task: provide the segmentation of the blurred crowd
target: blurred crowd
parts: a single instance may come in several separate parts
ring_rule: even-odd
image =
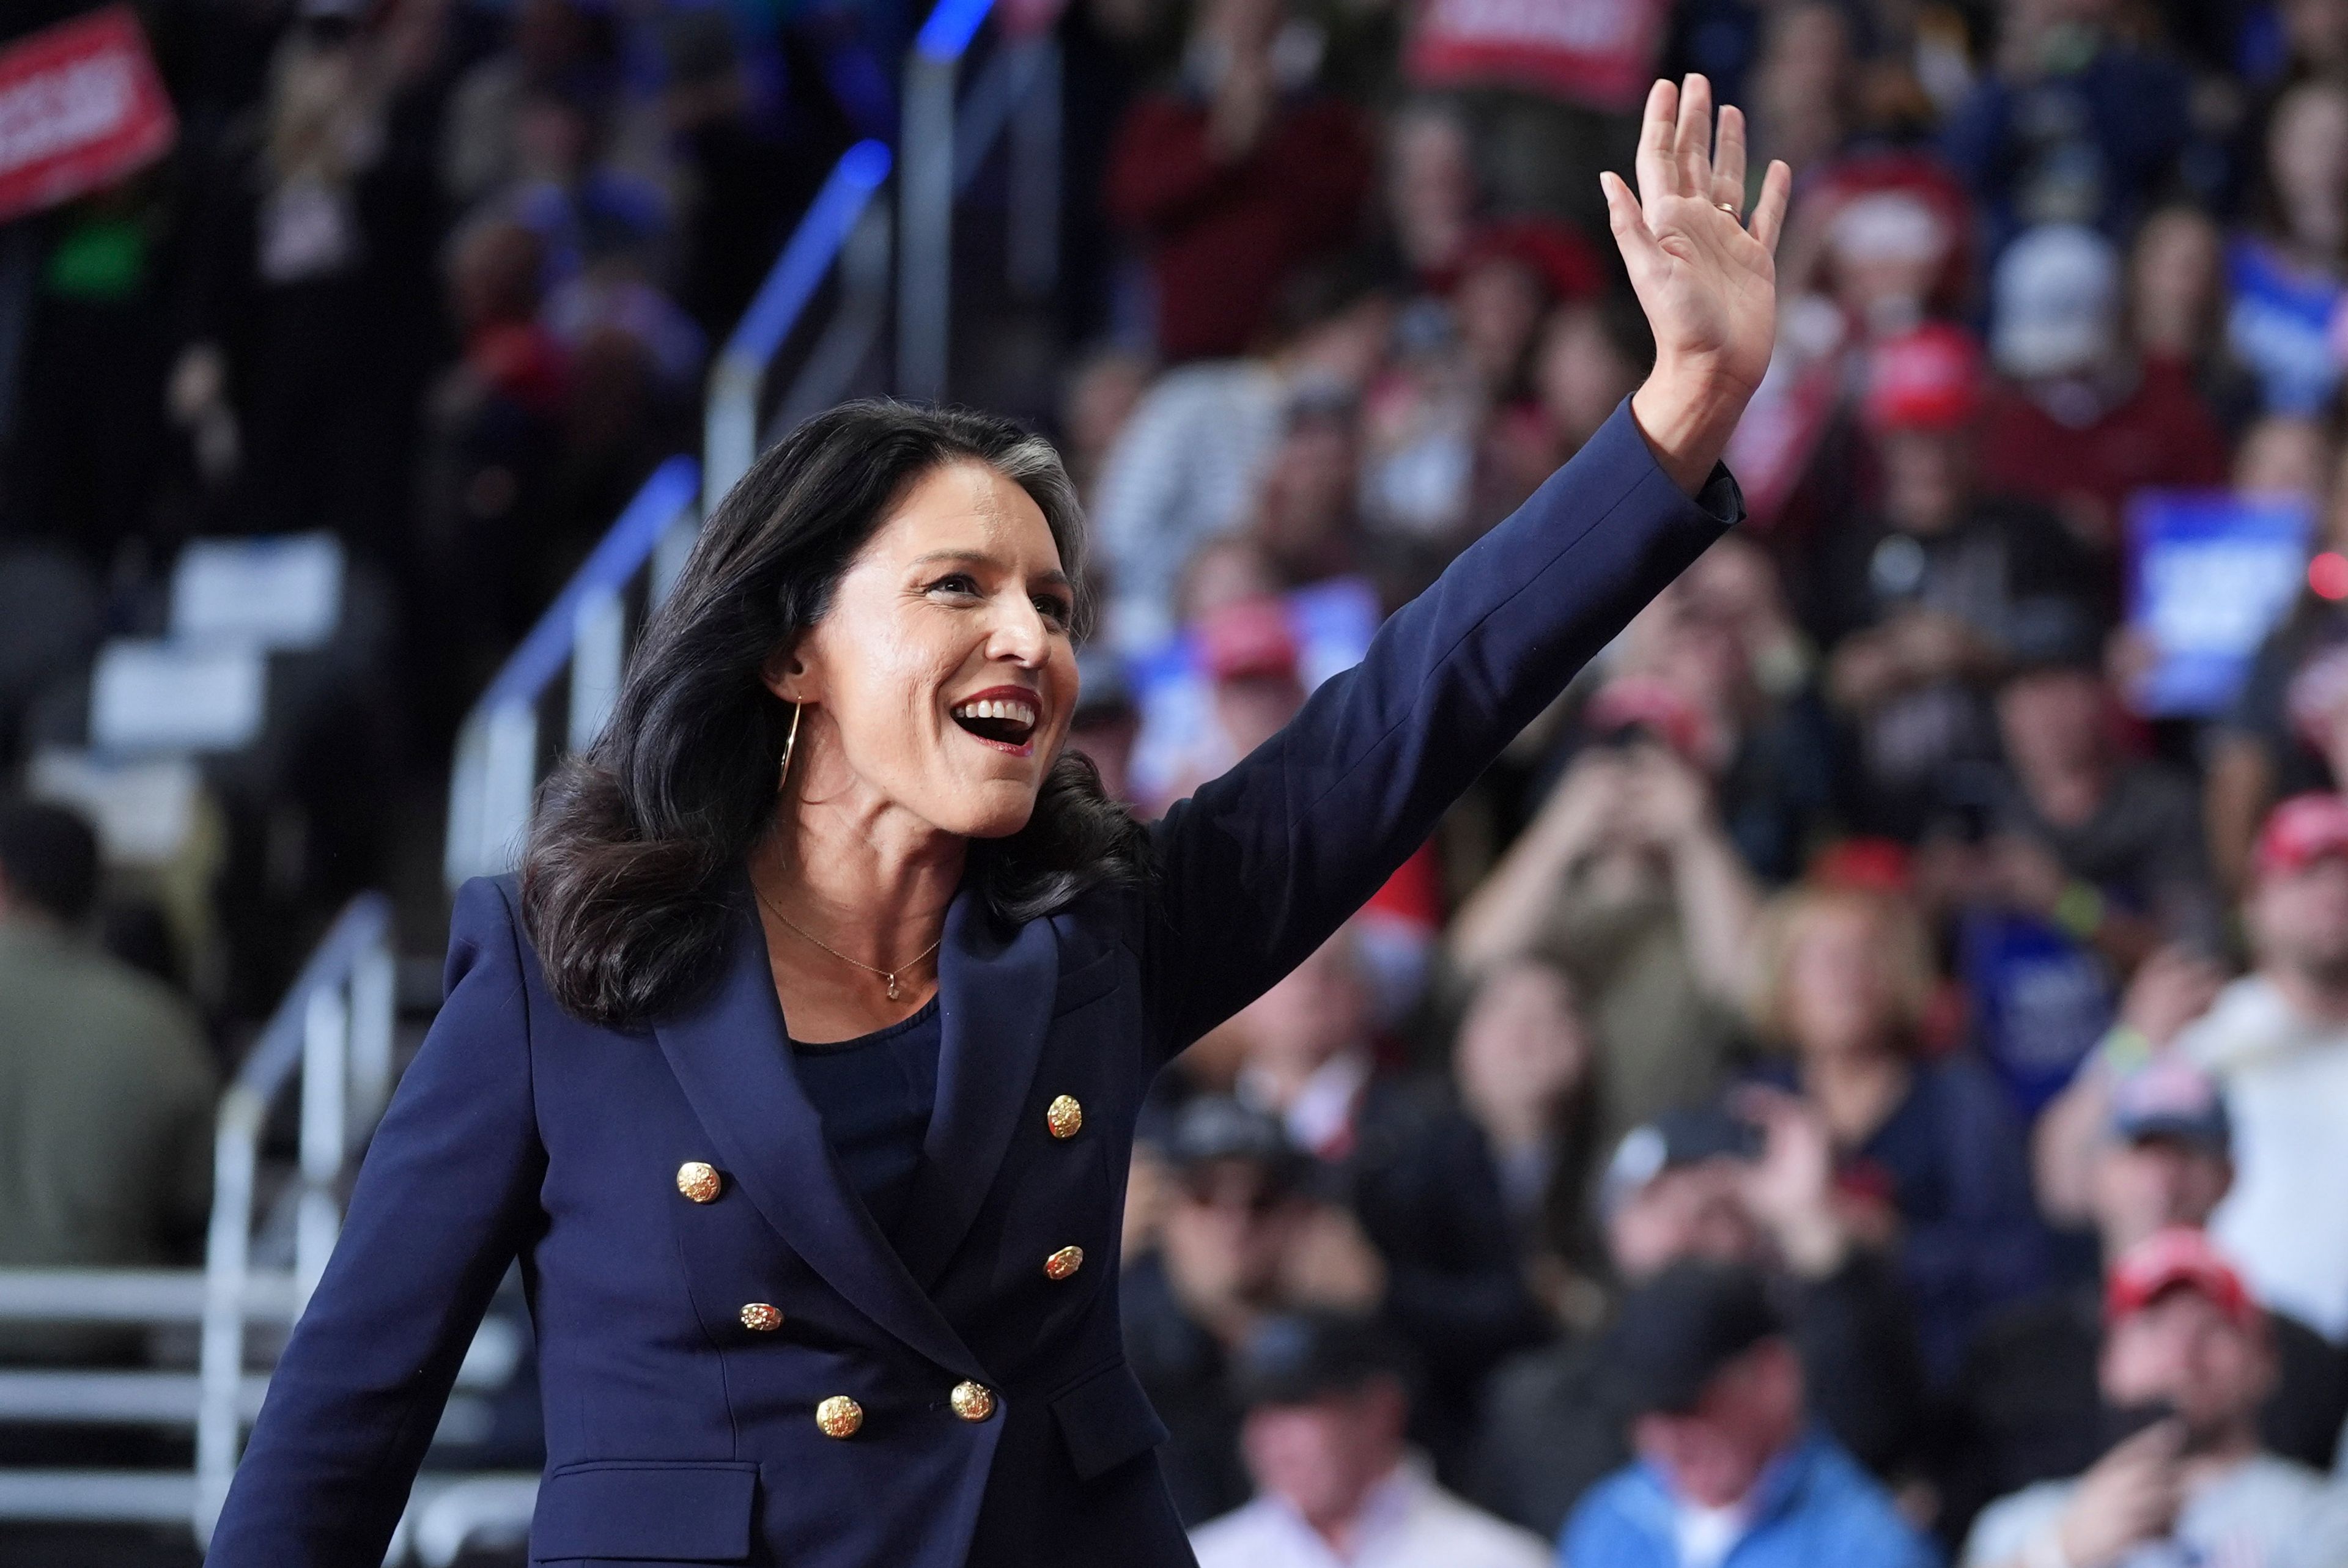
[[[1597,173],[1625,169],[1650,77],[1697,68],[1795,174],[1776,358],[1729,455],[1752,517],[1636,620],[1341,934],[1160,1082],[1129,1183],[1124,1293],[1128,1350],[1169,1429],[1167,1477],[1207,1568],[1769,1568],[1798,1563],[2013,1568],[2343,1568],[2348,1556],[2348,0],[1077,0],[1004,19],[1054,32],[1063,62],[1061,274],[1039,406],[1087,501],[1100,573],[1073,741],[1138,811],[1159,811],[1274,731],[1409,598],[1573,455],[1643,376],[1653,349],[1606,233]],[[690,442],[702,367],[841,147],[893,129],[893,65],[918,18],[880,5],[691,5],[657,0],[181,0],[146,10],[184,126],[170,164],[0,236],[24,261],[25,332],[0,480],[12,653],[0,661],[0,747],[13,768],[49,733],[56,672],[143,613],[174,548],[199,534],[331,528],[377,608],[369,732],[288,786],[348,792],[354,757],[439,758],[452,717],[653,464]],[[99,903],[69,824],[19,807],[0,842],[1,963],[36,964]],[[2284,527],[2285,592],[2225,571],[2163,576],[2159,520],[2173,501],[2222,530]],[[124,1005],[26,1022],[0,977],[0,1098],[34,1094],[6,1058],[26,1029],[126,1031],[167,1043],[184,1120],[192,1025]],[[149,1261],[186,1226],[172,1179],[149,1173],[154,1222],[102,1261]],[[2233,641],[2174,699],[2178,604]],[[0,1219],[0,1261],[44,1261],[39,1228]],[[363,811],[339,865],[377,874]]]
[[[916,21],[901,8],[605,5],[602,0],[151,0],[136,6],[179,126],[169,156],[78,200],[0,224],[0,766],[44,778],[43,757],[102,747],[91,663],[112,640],[183,636],[174,567],[191,540],[327,536],[341,564],[322,640],[272,655],[259,733],[203,760],[197,814],[211,830],[183,835],[109,890],[165,909],[171,940],[148,950],[225,1026],[265,1012],[327,917],[359,887],[430,884],[430,847],[458,719],[657,463],[697,446],[704,371],[839,155],[860,136],[891,134],[893,63]],[[90,10],[84,0],[24,0],[0,13],[0,47]]]
[[[2342,287],[2348,279],[2348,6],[2312,0],[2259,8],[2017,0],[1993,8],[1881,4],[1420,5],[1389,15],[1269,0],[1200,0],[1168,82],[1140,89],[1107,138],[1103,210],[1124,247],[1107,329],[1071,372],[1060,427],[1088,497],[1107,580],[1077,740],[1140,807],[1162,808],[1278,726],[1377,623],[1569,458],[1641,379],[1651,352],[1597,210],[1597,172],[1623,166],[1650,68],[1704,70],[1796,175],[1776,359],[1729,456],[1753,515],[1623,633],[1329,948],[1182,1060],[1161,1085],[1128,1200],[1128,1343],[1171,1431],[1168,1474],[1206,1565],[1969,1563],[2013,1568],[2348,1563],[2348,1484],[2335,1480],[2348,1391],[2348,872]],[[2176,589],[2157,513],[2187,501],[2225,519],[2289,519],[2281,591],[2209,572]],[[2176,600],[2248,622],[2209,689],[2165,698]]]

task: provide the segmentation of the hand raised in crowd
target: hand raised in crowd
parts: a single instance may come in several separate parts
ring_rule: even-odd
[[[2013,834],[2001,834],[1989,845],[1987,867],[1990,888],[2008,907],[2045,917],[2054,910],[2073,880],[2058,858],[2043,843]]]
[[[1715,128],[1710,83],[1694,73],[1681,84],[1655,82],[1646,102],[1636,158],[1637,194],[1612,171],[1601,176],[1612,229],[1656,343],[1655,371],[1632,398],[1632,412],[1666,472],[1690,494],[1703,484],[1769,364],[1776,333],[1776,295],[1774,253],[1790,195],[1791,172],[1782,161],[1771,162],[1747,226],[1744,220],[1746,154],[1743,114],[1732,105],[1720,109]]]
[[[1802,1099],[1768,1085],[1750,1085],[1737,1093],[1735,1103],[1736,1112],[1760,1128],[1763,1137],[1760,1157],[1739,1167],[1740,1196],[1749,1213],[1770,1232],[1788,1269],[1807,1279],[1824,1278],[1841,1266],[1853,1239],[1836,1209],[1833,1183],[1834,1157],[1831,1136],[1820,1113]]]
[[[1623,827],[1629,799],[1629,768],[1621,752],[1591,746],[1576,756],[1544,801],[1528,834],[1563,866],[1600,847]]]
[[[2133,1041],[2116,1033],[2044,1112],[2031,1134],[2034,1183],[2043,1212],[2059,1224],[2081,1223],[2092,1214],[2097,1153],[2108,1135],[2111,1094],[2116,1079],[2144,1049],[2165,1050],[2187,1026],[2209,1009],[2226,979],[2220,968],[2188,948],[2171,945],[2153,951],[2138,965],[2122,997],[2118,1023],[2137,1037]]]
[[[2209,959],[2185,948],[2171,946],[2155,951],[2139,966],[2122,997],[2120,1020],[2155,1048],[2167,1046],[2182,1030],[2209,1009],[2225,982],[2225,971]]]
[[[2178,1457],[2184,1436],[2182,1422],[2171,1419],[2153,1425],[2117,1444],[2085,1473],[2057,1527],[2063,1559],[2072,1568],[2104,1568],[2121,1560],[2134,1546],[2168,1534],[2182,1501]]]
[[[1848,636],[1835,650],[1829,662],[1829,690],[1838,704],[1862,713],[1906,690],[1989,668],[1994,661],[1979,637],[1957,618],[1937,610],[1912,609],[1900,612],[1879,626]]]
[[[1650,741],[1632,747],[1623,760],[1625,820],[1645,843],[1668,850],[1681,846],[1706,829],[1713,821],[1712,788],[1702,774],[1664,745]]]

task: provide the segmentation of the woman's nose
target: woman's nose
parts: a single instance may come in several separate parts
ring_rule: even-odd
[[[1040,613],[1024,600],[1007,607],[997,619],[990,639],[988,651],[991,657],[1008,660],[1025,667],[1039,667],[1047,657],[1050,633]]]

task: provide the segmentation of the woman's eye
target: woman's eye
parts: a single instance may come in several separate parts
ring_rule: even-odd
[[[1073,618],[1073,608],[1068,601],[1053,596],[1040,596],[1035,601],[1035,609],[1046,620],[1058,627],[1066,627]]]
[[[942,578],[930,584],[931,592],[943,592],[963,597],[977,597],[979,590],[974,579],[966,573],[954,573]]]

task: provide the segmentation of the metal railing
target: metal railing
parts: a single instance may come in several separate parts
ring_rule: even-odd
[[[959,91],[963,63],[995,0],[940,0],[919,32],[905,68],[899,197],[901,252],[898,271],[897,390],[905,396],[938,402],[948,395],[953,313],[954,207],[994,148],[1008,135],[1011,156],[1006,278],[1013,288],[1033,299],[1049,294],[1057,274],[1060,136],[1060,56],[1048,31],[1008,35],[980,68],[965,96]]]
[[[696,530],[700,467],[692,458],[678,456],[655,470],[499,671],[460,728],[451,781],[443,876],[452,890],[471,876],[501,874],[513,865],[541,774],[544,701],[559,676],[569,674],[564,743],[574,751],[584,748],[601,730],[618,692],[629,643],[631,591],[641,582],[644,614],[655,607],[680,569]]]
[[[186,1522],[204,1540],[234,1471],[242,1430],[257,1412],[267,1379],[244,1368],[246,1338],[252,1325],[289,1326],[299,1314],[340,1232],[340,1192],[352,1153],[381,1114],[391,1087],[395,997],[390,901],[373,892],[355,897],[329,929],[223,1094],[215,1126],[213,1197],[203,1269],[0,1270],[0,1322],[201,1329],[196,1371],[59,1368],[0,1371],[0,1421],[193,1429],[194,1471],[0,1470],[0,1518],[72,1522]],[[274,1210],[285,1219],[282,1261],[257,1260],[259,1212],[258,1171],[263,1133],[281,1097],[299,1075],[299,1179]]]
[[[273,1105],[298,1071],[300,1080],[299,1163],[290,1276],[276,1283],[296,1315],[322,1275],[340,1232],[342,1184],[355,1147],[361,1145],[390,1097],[396,993],[390,901],[381,894],[362,894],[348,906],[319,945],[242,1065],[220,1106],[215,1150],[213,1208],[206,1254],[196,1445],[195,1527],[199,1541],[208,1540],[237,1463],[244,1421],[244,1358],[253,1279],[252,1224],[262,1136]]]
[[[868,139],[842,156],[795,231],[716,360],[710,379],[704,442],[705,509],[715,506],[747,469],[763,446],[758,407],[772,363],[836,261],[840,265],[842,294],[831,325],[811,351],[794,388],[784,399],[786,409],[803,408],[793,420],[835,401],[870,350],[885,304],[891,241],[888,208],[872,201],[893,165],[889,149]]]

